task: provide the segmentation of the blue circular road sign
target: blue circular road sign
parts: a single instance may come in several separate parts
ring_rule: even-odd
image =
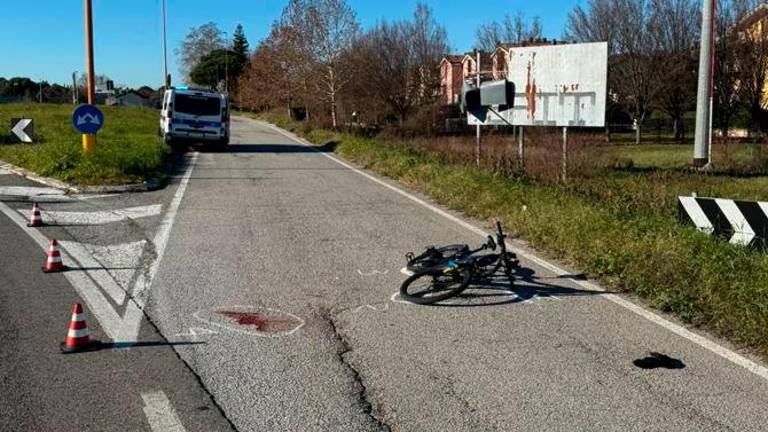
[[[83,104],[78,107],[73,111],[72,120],[73,126],[80,132],[86,134],[94,134],[100,130],[104,123],[104,115],[95,105]]]

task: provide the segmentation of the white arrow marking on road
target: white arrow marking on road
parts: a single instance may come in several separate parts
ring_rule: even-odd
[[[162,204],[152,205],[112,210],[88,212],[50,211],[42,210],[41,212],[45,221],[48,222],[53,221],[54,223],[68,225],[97,225],[118,222],[130,219],[135,219],[149,217],[159,215],[162,209]],[[25,214],[23,210],[19,210],[21,214]]]
[[[141,394],[143,400],[145,405],[143,409],[151,428],[153,432],[186,432],[179,418],[165,393],[161,391],[155,391],[153,392],[145,392]]]
[[[114,342],[131,342],[136,340],[143,315],[142,311],[136,303],[129,299],[126,303],[122,316],[114,310],[109,299],[105,298],[103,292],[108,291],[109,295],[119,297],[117,284],[110,278],[94,277],[86,271],[69,271],[62,273],[87,304],[92,314],[99,322],[102,328]],[[26,232],[44,251],[48,251],[49,241],[39,230],[31,230],[26,227],[26,220],[15,211],[0,201],[0,210],[9,218]],[[69,265],[76,264],[85,267],[82,262],[77,261],[65,248],[61,254],[64,262]],[[80,258],[85,260],[87,264],[93,265],[94,261],[89,261],[84,253]],[[96,283],[96,278],[107,285],[102,288]]]
[[[11,130],[21,141],[27,143],[31,143],[32,141],[31,137],[25,133],[25,128],[33,121],[30,119],[21,119]]]
[[[687,213],[691,218],[698,230],[710,235],[715,231],[713,226],[701,208],[694,197],[679,197],[680,201]]]
[[[730,240],[730,244],[749,245],[756,235],[754,231],[738,208],[734,201],[725,199],[714,199],[734,229],[734,233]]]

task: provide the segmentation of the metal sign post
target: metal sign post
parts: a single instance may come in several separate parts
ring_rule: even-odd
[[[479,169],[480,165],[480,154],[481,148],[480,150],[481,140],[481,134],[480,123],[476,127],[476,165]],[[479,50],[477,53],[477,62],[476,66],[477,80],[477,85],[479,89],[481,82],[480,70],[481,62],[481,55]]]
[[[93,43],[92,8],[92,0],[84,0],[85,42],[86,59],[87,93],[87,100],[89,105],[95,105],[95,77],[94,66]],[[82,145],[83,151],[87,153],[93,150],[96,144],[96,135],[85,132],[82,136]]]
[[[567,134],[568,128],[563,126],[562,131],[562,160],[561,175],[563,183],[567,182],[568,162],[568,136]]]
[[[521,173],[525,173],[525,157],[524,136],[523,127],[518,125],[518,167]]]

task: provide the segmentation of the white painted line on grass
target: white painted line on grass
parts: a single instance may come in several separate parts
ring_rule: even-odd
[[[743,367],[764,379],[768,381],[768,368],[758,364],[743,356],[662,317],[614,294],[606,294],[600,296],[627,309],[648,320],[710,351],[735,364]],[[484,230],[460,219],[441,209],[436,207],[413,195],[358,169],[351,165],[329,154],[318,150],[305,140],[267,123],[259,122],[266,125],[284,136],[313,149],[324,156],[362,176],[395,192],[450,220],[472,232],[484,237],[488,236]],[[549,270],[559,276],[566,276],[571,273],[558,266],[527,252],[516,250],[517,254]],[[591,291],[605,292],[603,288],[589,281],[584,281],[571,277],[563,278]],[[398,292],[391,297],[392,301],[404,302],[394,299]]]
[[[115,342],[128,342],[136,340],[143,313],[136,303],[132,301],[127,301],[122,316],[114,309],[111,303],[104,295],[102,289],[94,280],[101,277],[92,278],[88,271],[73,270],[62,273],[87,304],[90,312],[98,321],[105,333]],[[27,221],[11,208],[0,201],[0,211],[4,214],[23,230],[40,246],[43,251],[47,251],[49,247],[49,240],[38,229],[30,229],[26,227]],[[73,256],[67,249],[63,248],[61,255],[65,265],[73,267],[86,267]],[[105,288],[112,294],[116,293],[113,286],[112,288]],[[41,264],[44,260],[45,255],[41,253]]]
[[[97,225],[124,221],[130,219],[137,219],[159,215],[162,209],[162,205],[152,205],[111,210],[84,212],[62,211],[48,211],[41,209],[43,220],[47,223],[52,223],[64,225]],[[19,210],[20,213],[26,214],[24,210]]]
[[[144,406],[143,410],[146,416],[152,432],[186,432],[176,412],[164,392],[159,391],[140,393],[144,402]]]
[[[133,289],[133,296],[138,299],[145,299],[144,293],[149,289],[163,258],[169,237],[181,202],[187,187],[199,154],[198,152],[194,152],[189,161],[168,209],[160,224],[157,232],[153,241],[156,254],[155,260],[151,263],[148,273],[141,273],[137,279]],[[144,300],[139,300],[142,307]]]

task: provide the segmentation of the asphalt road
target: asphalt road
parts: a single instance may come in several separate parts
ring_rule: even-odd
[[[677,431],[768,430],[768,375],[763,364],[754,364],[727,349],[727,344],[683,331],[670,320],[659,320],[620,297],[595,291],[538,260],[522,259],[522,270],[512,292],[502,284],[476,289],[440,308],[401,303],[394,295],[403,279],[404,253],[432,244],[483,241],[465,223],[481,227],[483,222],[442,214],[309,148],[260,122],[234,118],[232,145],[227,153],[200,153],[174,219],[162,251],[146,302],[145,311],[168,339],[206,343],[173,346],[239,431],[346,431],[379,430],[408,431],[673,430]],[[635,364],[655,351],[673,359],[664,368],[642,369]]]
[[[191,370],[172,349],[172,345],[189,341],[171,341],[162,337],[126,295],[125,289],[140,270],[142,255],[150,255],[145,239],[160,223],[159,208],[176,187],[172,184],[167,190],[156,193],[99,197],[72,197],[0,170],[0,346],[0,431],[153,431],[231,431],[231,425]],[[74,302],[83,302],[91,338],[105,343],[105,348],[94,352],[62,355],[59,348],[66,335]],[[66,255],[65,263],[71,269],[64,273],[44,274],[41,270],[45,257],[44,243],[53,237],[67,245],[66,252],[79,255],[81,262]],[[49,227],[27,228],[18,220],[29,215],[32,199],[41,202]],[[92,306],[105,305],[104,314],[118,318],[112,321],[97,320]],[[144,211],[127,213],[137,218],[120,218],[122,208],[145,207]],[[116,320],[132,328],[134,332],[114,332]]]

